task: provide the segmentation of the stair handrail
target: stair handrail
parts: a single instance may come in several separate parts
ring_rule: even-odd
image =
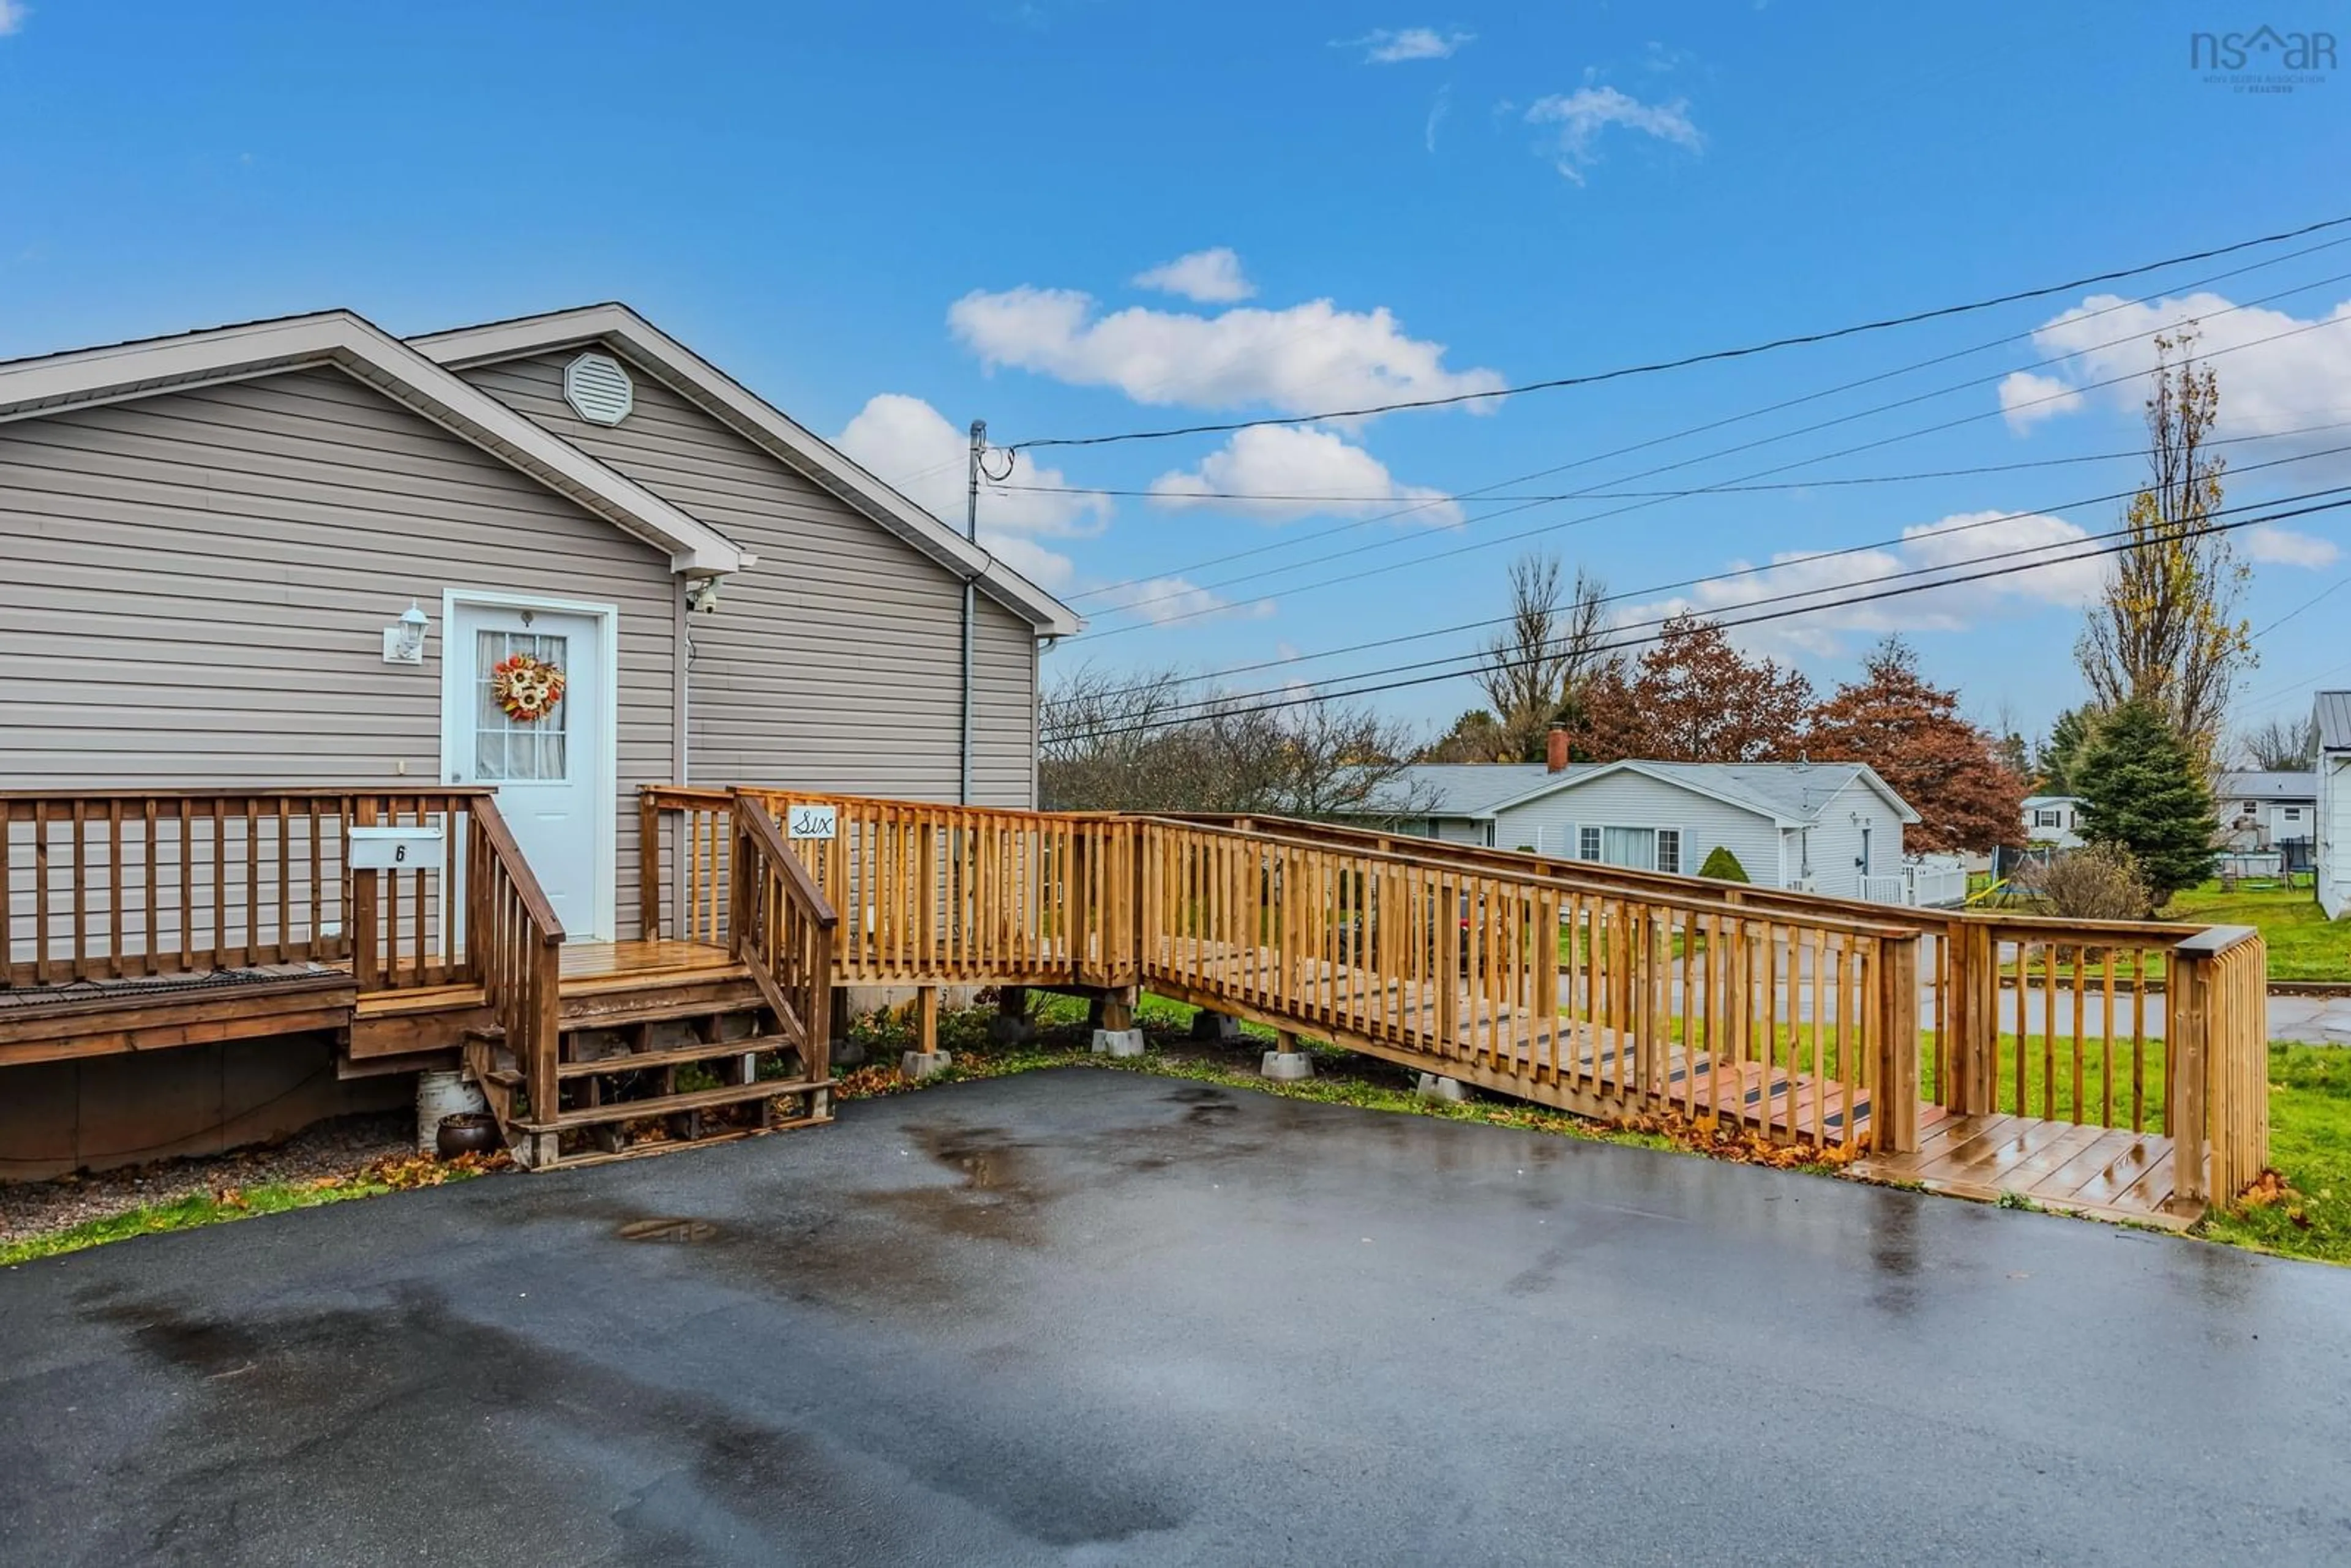
[[[737,958],[744,963],[787,1036],[795,1036],[808,1079],[821,1080],[830,1075],[831,977],[837,915],[809,870],[789,847],[762,800],[739,791],[733,798],[735,841],[729,890],[729,946]]]
[[[465,943],[466,966],[525,1075],[532,1122],[551,1124],[557,1113],[559,1030],[559,949],[566,937],[561,922],[491,798],[485,795],[469,810]]]

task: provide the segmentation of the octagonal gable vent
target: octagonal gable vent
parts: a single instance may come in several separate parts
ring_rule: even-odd
[[[567,402],[583,419],[603,425],[616,425],[627,417],[633,408],[633,388],[630,376],[622,364],[608,354],[586,351],[573,359],[564,370],[564,391]]]

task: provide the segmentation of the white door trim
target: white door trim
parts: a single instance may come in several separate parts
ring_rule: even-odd
[[[595,813],[596,862],[592,904],[597,928],[590,932],[566,931],[569,939],[610,941],[617,938],[617,838],[620,612],[617,605],[484,589],[444,588],[442,600],[441,639],[441,733],[436,771],[444,783],[455,783],[448,772],[462,746],[457,728],[472,712],[473,692],[456,689],[458,662],[450,656],[449,631],[460,605],[523,609],[596,618],[599,622],[604,714],[602,743],[594,760],[600,808]]]

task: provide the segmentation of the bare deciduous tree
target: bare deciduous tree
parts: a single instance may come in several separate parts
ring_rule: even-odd
[[[1120,672],[1089,664],[1073,671],[1049,689],[1040,712],[1040,768],[1041,804],[1054,810],[1196,810],[1398,819],[1426,814],[1430,802],[1399,778],[1419,747],[1411,727],[1365,708],[1321,699],[1276,709],[1232,697],[1195,695],[1198,681],[1178,671]]]
[[[2263,770],[2299,771],[2314,768],[2318,754],[2318,730],[2314,716],[2307,716],[2293,720],[2273,717],[2242,732],[2238,738],[2239,752],[2253,768]]]
[[[1482,649],[1483,665],[1475,675],[1500,727],[1505,749],[1517,760],[1541,760],[1549,725],[1571,710],[1585,679],[1597,669],[1604,628],[1605,583],[1581,568],[1570,586],[1562,582],[1562,566],[1557,555],[1531,551],[1514,559],[1509,570],[1511,607],[1509,622]]]
[[[2224,459],[2208,448],[2219,405],[2217,376],[2194,360],[2196,332],[2191,326],[2176,336],[2155,339],[2159,361],[2146,407],[2151,478],[2127,506],[2124,522],[2130,542],[2114,559],[2101,603],[2092,610],[2075,653],[2096,707],[2112,708],[2135,699],[2154,706],[2207,765],[2216,754],[2223,716],[2237,676],[2253,659],[2247,623],[2234,614],[2247,575],[2226,535],[2205,531],[2221,502]]]

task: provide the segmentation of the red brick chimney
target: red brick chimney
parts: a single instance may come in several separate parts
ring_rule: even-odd
[[[1549,773],[1560,773],[1568,768],[1571,758],[1570,735],[1566,726],[1553,723],[1549,728],[1546,738],[1546,764]]]

